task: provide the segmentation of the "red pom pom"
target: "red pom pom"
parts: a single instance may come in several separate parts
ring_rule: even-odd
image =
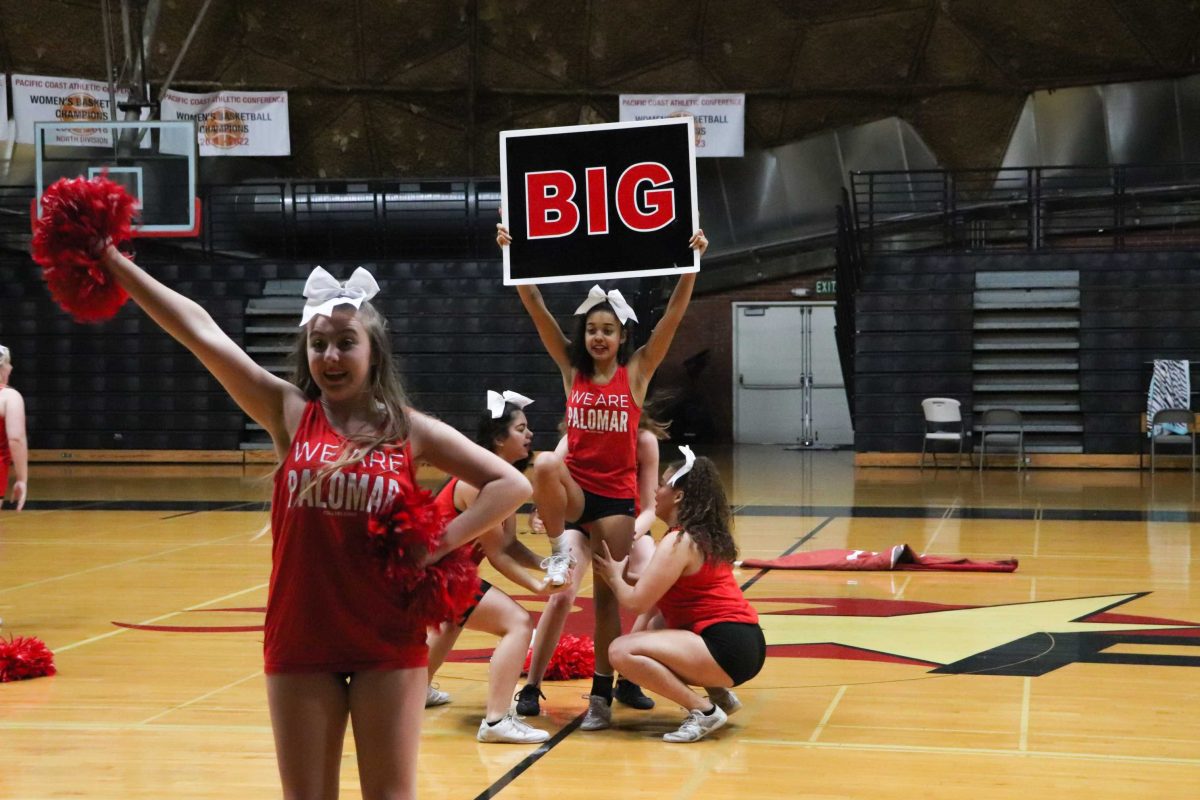
[[[131,221],[136,209],[136,201],[118,184],[103,177],[88,180],[81,178],[60,179],[49,187],[40,199],[42,215],[35,223],[32,250],[33,259],[43,268],[43,277],[55,302],[79,322],[99,322],[112,318],[129,297],[101,264],[96,251],[107,240],[117,245],[131,238]]]
[[[44,642],[35,637],[18,637],[7,640],[0,639],[0,682],[5,682],[21,680],[57,674],[53,662],[53,655]]]
[[[594,651],[594,641],[589,637],[580,637],[568,634],[561,637],[559,642],[548,663],[544,676],[545,680],[567,680],[592,676],[595,668]],[[523,670],[527,675],[531,660],[532,651],[527,651]]]
[[[436,549],[441,539],[447,520],[435,505],[431,494],[416,485],[396,498],[391,510],[371,515],[367,526],[368,548],[396,589],[406,597],[405,609],[413,623],[427,627],[460,617],[474,599],[480,585],[477,566],[470,556],[470,546],[460,547],[423,569],[420,565],[426,554]]]

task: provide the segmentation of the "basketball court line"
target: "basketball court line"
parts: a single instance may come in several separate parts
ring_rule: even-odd
[[[930,537],[922,547],[922,551],[927,552],[931,549],[932,545],[944,528],[948,519],[954,518],[955,512],[961,508],[956,501],[949,507],[945,511]]]
[[[818,534],[821,530],[834,521],[835,518],[831,516],[819,523],[803,536],[798,539],[785,551],[778,558],[782,558],[791,554]],[[743,593],[769,572],[769,569],[759,569],[757,573],[749,579],[740,587]]]
[[[228,500],[212,501],[184,500],[104,500],[90,501],[82,504],[77,501],[51,500],[27,501],[24,513],[31,510],[42,512],[81,510],[145,511],[189,512],[241,510],[269,511],[269,500],[232,501]]]
[[[263,675],[264,671],[260,669],[249,675],[212,690],[160,712],[136,724],[147,725],[167,715],[183,709],[247,682]]]
[[[929,754],[936,755],[985,756],[1026,759],[1031,757],[1070,760],[1156,764],[1169,764],[1193,767],[1200,766],[1200,758],[1184,758],[1164,756],[1146,756],[1104,753],[1079,753],[1064,751],[1007,749],[1003,748],[979,748],[919,745],[867,743],[814,742],[794,740],[756,738],[743,736],[738,740],[747,745],[755,745],[833,750]]]
[[[944,504],[924,506],[824,505],[747,505],[734,507],[734,517],[828,517],[875,518],[940,518],[982,520],[1032,520],[1118,522],[1163,522],[1200,523],[1200,511],[1170,510],[1054,508],[983,507],[963,506],[956,502],[948,506]],[[65,501],[28,501],[22,514],[26,518],[34,512],[41,513],[70,510],[155,511],[178,512],[264,511],[270,510],[268,501],[204,501],[170,500],[140,501],[118,500],[93,501],[82,504]],[[21,518],[5,515],[5,521],[19,522]]]
[[[810,736],[808,742],[814,742],[818,741],[822,732],[832,717],[837,707],[847,691],[848,686],[842,685],[838,690],[828,706],[825,712]]]
[[[267,587],[269,583],[265,582],[187,607],[136,623],[139,626],[151,625],[178,615],[201,609],[215,603],[222,602],[247,593],[260,590]],[[114,630],[66,645],[54,648],[56,654],[109,638],[128,631],[138,629],[134,627],[119,627]]]
[[[1020,723],[1019,724],[1019,738],[1018,749],[1023,752],[1028,751],[1029,723],[1030,725],[1032,677],[1024,677],[1023,682]]]
[[[0,594],[30,588],[97,572],[140,562],[197,548],[209,546],[235,539],[248,537],[247,533],[241,532],[236,534],[196,543],[171,548],[117,562],[112,562],[69,573],[49,577],[8,587],[0,588]],[[147,527],[139,525],[134,525],[127,528]]]

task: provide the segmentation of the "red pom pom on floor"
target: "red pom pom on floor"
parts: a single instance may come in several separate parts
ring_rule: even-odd
[[[101,176],[90,180],[81,178],[60,179],[49,187],[40,199],[42,215],[35,223],[32,250],[33,259],[43,268],[43,277],[55,302],[79,322],[98,322],[111,319],[129,297],[101,264],[95,250],[108,240],[117,245],[131,239],[131,222],[136,209],[136,200],[120,185]]]
[[[589,637],[581,637],[568,634],[561,637],[557,647],[550,659],[544,676],[544,680],[567,680],[591,677],[595,670],[594,641]],[[532,656],[531,650],[526,655],[523,671],[527,674]]]
[[[55,675],[57,670],[53,662],[53,654],[43,641],[35,637],[18,637],[7,640],[0,639],[0,683]]]

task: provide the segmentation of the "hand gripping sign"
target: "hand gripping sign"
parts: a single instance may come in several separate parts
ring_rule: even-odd
[[[500,132],[501,180],[503,221],[512,236],[512,244],[504,249],[505,284],[551,283],[636,277],[699,271],[699,255],[687,245],[698,226],[694,133],[690,117]]]

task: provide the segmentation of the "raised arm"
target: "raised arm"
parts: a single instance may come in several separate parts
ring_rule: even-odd
[[[637,476],[640,510],[634,524],[634,540],[648,533],[656,517],[655,498],[659,475],[659,450],[657,438],[649,431],[640,430],[637,439]]]
[[[694,549],[687,538],[682,538],[680,533],[670,533],[665,536],[656,549],[653,557],[635,585],[628,583],[624,577],[627,558],[618,561],[612,558],[606,543],[602,543],[601,551],[593,553],[594,570],[611,588],[620,605],[639,615],[655,607],[660,599],[692,563],[694,556]]]
[[[543,345],[564,376],[564,383],[570,379],[571,367],[567,351],[569,343],[557,321],[547,308],[540,292],[536,285],[526,284],[517,286],[519,296],[527,312],[533,321]],[[503,224],[497,224],[497,233],[496,240],[499,246],[506,247],[512,242],[511,234]]]
[[[6,398],[2,409],[5,422],[5,434],[14,469],[13,502],[16,511],[22,511],[27,495],[28,473],[28,447],[26,435],[25,408],[22,396],[14,389],[10,388],[6,393]],[[0,485],[0,506],[2,506],[5,487]]]
[[[694,287],[697,273],[686,273],[681,275],[673,291],[663,316],[643,346],[636,351],[628,364],[632,391],[639,402],[644,398],[650,379],[665,357],[687,309]],[[709,244],[702,230],[697,230],[688,245],[703,255]]]
[[[469,507],[448,524],[440,547],[431,556],[431,561],[499,526],[530,496],[532,491],[528,480],[504,460],[476,444],[446,424],[415,411],[408,413],[410,425],[410,438],[414,459],[423,460],[480,490],[478,495]]]
[[[306,399],[297,387],[273,375],[253,361],[214,321],[207,311],[197,303],[162,284],[110,245],[103,251],[102,262],[131,297],[159,326],[196,356],[245,412],[269,432],[278,451],[285,450],[290,440],[291,431],[287,419],[295,426]]]

